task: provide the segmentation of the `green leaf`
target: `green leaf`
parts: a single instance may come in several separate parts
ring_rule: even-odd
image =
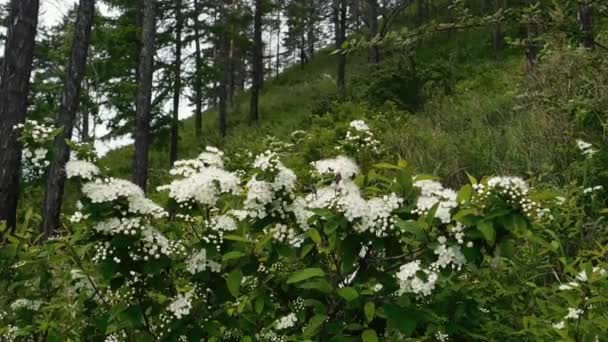
[[[251,242],[244,237],[236,235],[230,234],[228,235],[224,235],[224,239],[227,240],[242,242],[249,243]]]
[[[378,340],[377,334],[376,334],[375,330],[371,329],[366,329],[368,330],[363,331],[362,336],[362,341],[365,342],[377,342]]]
[[[399,165],[395,165],[388,163],[377,163],[379,164],[374,164],[373,167],[379,169],[386,169],[399,170],[403,170],[403,167],[397,166]]]
[[[242,280],[242,273],[240,269],[235,269],[229,274],[226,280],[228,288],[231,294],[235,297],[239,296],[241,282]]]
[[[264,299],[262,298],[257,298],[257,300],[255,302],[255,311],[258,315],[262,313],[264,306]]]
[[[319,333],[320,329],[324,323],[328,316],[320,314],[317,314],[311,318],[307,326],[304,328],[303,333],[303,337],[307,339],[309,339],[313,337]]]
[[[468,178],[471,185],[475,185],[479,183],[478,182],[472,175],[470,175],[467,171],[466,174]]]
[[[462,203],[470,201],[472,194],[473,189],[471,185],[467,184],[460,189],[457,199],[457,203]]]
[[[358,298],[359,294],[354,288],[350,287],[344,287],[337,290],[338,295],[339,295],[347,301],[349,302],[354,300]]]
[[[492,222],[486,221],[481,221],[477,223],[477,228],[482,234],[487,243],[491,246],[493,246],[495,242],[496,236],[496,232],[493,226]]]
[[[405,309],[395,305],[383,305],[384,312],[390,325],[400,331],[407,337],[411,336],[415,329],[417,324],[416,316],[416,312],[414,312],[410,309]]]
[[[304,289],[310,289],[319,291],[323,293],[328,294],[332,292],[332,286],[324,279],[316,279],[311,281],[303,283],[297,287]]]
[[[413,234],[418,240],[422,241],[426,240],[426,236],[423,227],[424,226],[421,222],[410,220],[406,221],[397,217],[395,224],[401,231]]]
[[[315,243],[319,245],[322,243],[322,239],[320,234],[319,233],[315,228],[311,228],[308,232],[310,237]]]
[[[308,268],[294,272],[289,278],[288,277],[287,284],[297,283],[302,281],[308,279],[315,277],[323,277],[325,274],[323,270],[319,268]]]
[[[372,320],[373,321],[375,314],[375,306],[374,302],[367,302],[364,306],[364,313],[367,321],[369,324]]]
[[[222,258],[223,261],[238,259],[246,255],[245,253],[238,251],[233,251],[225,254]]]

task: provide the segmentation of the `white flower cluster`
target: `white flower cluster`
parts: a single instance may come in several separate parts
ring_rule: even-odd
[[[435,288],[438,279],[438,275],[436,272],[422,268],[420,260],[416,260],[401,266],[399,272],[396,273],[396,277],[399,283],[399,288],[398,292],[400,295],[406,293],[413,293],[422,296],[429,296]],[[423,274],[424,279],[419,277],[419,273]]]
[[[107,342],[118,342],[127,341],[128,339],[128,337],[125,331],[123,330],[119,332],[112,333],[106,336],[104,341]]]
[[[114,178],[107,178],[103,179],[99,178],[92,182],[85,183],[82,188],[84,195],[90,199],[92,203],[106,203],[113,202],[119,199],[126,199],[129,205],[123,215],[128,213],[140,215],[149,215],[156,218],[164,217],[168,215],[164,209],[145,197],[143,190],[136,185],[128,181]]]
[[[597,153],[597,151],[593,146],[593,145],[580,139],[576,141],[576,143],[578,148],[585,157],[590,158],[595,154]]]
[[[244,203],[244,210],[248,212],[249,217],[262,219],[269,215],[275,217],[285,218],[288,210],[289,204],[294,198],[293,194],[297,185],[297,177],[294,172],[283,165],[276,154],[270,151],[266,151],[256,157],[253,167],[272,176],[272,181],[258,179],[259,174],[254,174],[246,185],[247,193]]]
[[[153,258],[158,260],[162,256],[171,257],[177,255],[185,255],[185,247],[178,242],[170,240],[157,230],[148,226],[147,228],[142,231],[140,243],[133,251],[129,253],[132,259],[136,261],[142,260],[147,261]]]
[[[278,223],[270,228],[264,230],[266,234],[271,234],[273,237],[273,239],[280,243],[285,243],[290,245],[295,248],[300,248],[303,242],[303,238],[299,237],[295,229],[283,224]]]
[[[219,198],[222,194],[232,194],[237,195],[240,191],[240,179],[237,175],[216,166],[203,167],[199,172],[191,174],[185,178],[172,181],[170,184],[158,187],[158,191],[169,191],[169,196],[181,205],[186,205],[190,202],[196,202],[200,204],[211,206],[215,206]]]
[[[472,185],[476,193],[475,201],[482,203],[482,208],[486,208],[484,202],[491,196],[500,196],[509,204],[523,211],[528,217],[542,216],[544,212],[538,203],[527,197],[530,189],[527,183],[522,179],[518,177],[501,176],[499,177],[493,177],[487,180],[486,185],[482,184]]]
[[[343,146],[338,146],[337,149],[342,149],[346,147],[350,149],[354,152],[358,152],[362,149],[366,149],[377,154],[381,152],[381,145],[379,141],[373,137],[375,136],[365,121],[361,120],[355,120],[349,123],[349,129],[346,134],[344,141],[342,143]]]
[[[71,160],[67,162],[65,167],[67,178],[73,178],[78,177],[84,180],[92,180],[96,176],[100,174],[99,168],[94,164],[88,161],[78,160]]]
[[[440,271],[438,270],[444,269],[450,266],[453,269],[460,270],[462,266],[466,263],[466,259],[458,245],[452,246],[447,246],[447,239],[443,236],[438,239],[439,244],[434,250],[434,252],[437,256],[437,260],[431,264],[430,268],[435,271]]]
[[[362,217],[361,222],[357,223],[354,228],[357,232],[362,233],[368,231],[378,237],[383,237],[387,236],[389,232],[394,230],[394,219],[392,213],[403,205],[404,200],[393,193],[389,195],[384,196],[381,198],[373,198],[367,201],[367,205],[368,209],[366,215]]]
[[[562,321],[557,322],[552,325],[554,329],[560,330],[564,328],[567,321],[568,320],[578,320],[584,313],[585,312],[581,309],[573,308],[568,308],[568,312]]]
[[[195,296],[195,289],[194,289],[184,294],[178,294],[169,305],[167,309],[177,320],[181,319],[185,316],[189,315],[192,308],[192,301]]]
[[[228,215],[220,215],[218,216],[214,216],[208,219],[206,223],[206,226],[208,229],[206,233],[201,239],[206,242],[215,246],[218,251],[220,251],[224,240],[224,232],[231,232],[237,230],[237,224],[234,218]]]
[[[319,175],[332,174],[343,179],[351,179],[359,173],[359,168],[353,160],[347,157],[343,156],[339,156],[332,159],[327,159],[310,163]]]
[[[23,124],[18,124],[13,128],[21,131],[23,144],[22,148],[23,172],[23,176],[26,181],[33,181],[38,179],[44,175],[50,163],[50,159],[49,148],[53,138],[53,133],[56,129],[53,125],[41,123],[35,120],[28,120]]]
[[[603,186],[599,185],[596,186],[587,188],[586,187],[583,191],[584,194],[590,194],[594,192],[603,190]]]
[[[420,189],[421,193],[417,200],[416,207],[412,213],[421,215],[425,215],[436,205],[435,217],[439,219],[442,223],[446,224],[451,222],[451,211],[458,206],[456,192],[450,189],[444,188],[439,182],[431,180],[419,180],[414,182],[414,186]]]
[[[21,298],[16,300],[12,302],[10,306],[13,311],[21,310],[23,309],[33,311],[37,311],[41,308],[42,302],[37,300],[33,300]]]
[[[221,271],[221,264],[212,260],[207,260],[207,254],[206,249],[202,249],[194,254],[186,261],[186,269],[192,274],[196,274],[204,271],[208,269],[212,272],[217,273]]]
[[[288,329],[294,327],[297,322],[297,317],[295,313],[291,313],[278,319],[275,323],[275,327],[277,330],[281,330]]]
[[[180,160],[175,162],[172,169],[170,170],[170,174],[176,176],[190,177],[191,176],[201,172],[206,168],[211,167],[216,167],[220,169],[224,169],[224,153],[215,147],[207,146],[204,152],[201,153],[197,158],[188,160]]]
[[[104,235],[111,236],[123,234],[133,236],[145,229],[145,227],[142,223],[140,217],[128,218],[116,218],[114,217],[97,223],[93,228],[97,232]]]
[[[559,290],[571,290],[579,287],[581,283],[588,282],[591,276],[595,276],[602,277],[607,275],[608,273],[606,270],[599,267],[593,267],[590,275],[584,270],[577,275],[575,280],[561,285],[559,286]]]

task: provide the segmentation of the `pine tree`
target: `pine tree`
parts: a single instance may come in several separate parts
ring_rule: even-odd
[[[14,129],[16,125],[24,122],[26,115],[34,50],[34,46],[38,20],[39,0],[11,0],[9,11],[8,29],[4,57],[0,74],[0,221],[6,221],[8,227],[12,229],[16,228],[16,216],[19,194],[19,183],[21,159],[21,149],[17,133]]]
[[[171,135],[170,158],[170,165],[172,166],[178,158],[179,132],[179,108],[181,93],[181,76],[182,54],[182,31],[183,27],[182,4],[182,0],[175,0],[175,19],[176,23],[175,34],[175,61],[173,99],[173,107],[171,125]]]
[[[61,133],[54,140],[54,159],[51,164],[47,180],[47,185],[44,202],[42,231],[47,238],[60,226],[60,213],[62,205],[66,174],[65,167],[70,155],[70,149],[67,143],[72,137],[73,127],[80,103],[81,87],[85,75],[87,59],[95,10],[95,0],[80,0],[70,59],[67,69],[63,94],[58,114],[57,123],[62,129]]]
[[[155,46],[156,16],[156,0],[143,0],[143,14],[141,44],[140,61],[138,69],[138,89],[137,94],[135,140],[134,173],[134,182],[141,187],[145,191],[147,188],[149,160],[150,134],[150,123],[152,104],[152,88]]]

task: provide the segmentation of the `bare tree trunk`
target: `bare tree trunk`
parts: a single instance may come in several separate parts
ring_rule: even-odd
[[[346,38],[347,16],[347,0],[339,0],[339,4],[337,8],[339,14],[336,15],[338,20],[338,29],[336,43],[337,47],[341,48]],[[337,85],[340,92],[344,93],[346,89],[346,54],[340,53],[338,56]]]
[[[82,81],[85,77],[86,65],[95,10],[95,0],[79,0],[78,14],[72,46],[70,61],[68,65],[63,94],[56,124],[64,130],[54,140],[54,152],[55,158],[51,164],[48,176],[43,211],[43,222],[41,230],[45,237],[52,235],[60,226],[60,214],[62,205],[66,175],[65,165],[69,159],[70,151],[67,141],[71,140],[74,122],[79,106]]]
[[[373,39],[378,35],[378,0],[367,0],[368,5],[369,21],[370,29],[370,38]],[[373,44],[370,50],[370,59],[371,63],[375,64],[379,64],[381,60],[380,52],[380,48],[377,44]]]
[[[280,49],[281,41],[280,43],[281,33],[281,9],[278,10],[277,19],[278,23],[277,34],[276,56],[276,69],[275,67],[276,73],[276,77],[278,77],[280,72]]]
[[[226,126],[227,108],[227,86],[229,75],[229,54],[228,47],[229,49],[228,33],[225,27],[220,34],[218,42],[218,56],[217,64],[220,68],[220,77],[218,91],[218,111],[219,129],[221,137],[225,137],[227,128]],[[225,12],[226,10],[223,3],[220,3],[220,18],[222,25],[226,26],[228,17]]]
[[[18,135],[14,129],[15,125],[25,122],[30,86],[30,79],[32,67],[34,46],[38,20],[39,0],[10,0],[7,37],[5,43],[5,49],[0,76],[0,221],[6,221],[7,227],[13,231],[16,227],[16,216],[19,193],[19,183],[21,159],[21,146],[18,140]]]
[[[249,122],[252,123],[257,122],[259,118],[259,97],[261,89],[261,81],[263,69],[263,53],[262,30],[262,19],[263,17],[262,0],[255,0],[254,27],[253,57],[252,64],[252,82],[251,91],[250,114]]]
[[[147,189],[149,161],[150,131],[151,104],[155,45],[156,13],[156,0],[144,0],[144,13],[139,68],[137,97],[136,102],[137,106],[135,140],[134,177],[134,182],[145,191]]]
[[[590,3],[582,1],[584,2],[579,2],[579,11],[578,15],[579,19],[580,27],[582,34],[582,38],[583,46],[588,49],[593,49],[595,44],[595,40],[593,30],[593,9]]]
[[[182,9],[182,0],[175,0],[176,31],[175,52],[175,68],[174,72],[175,78],[174,82],[173,107],[171,130],[170,164],[171,167],[178,158],[179,136],[179,110],[181,91],[181,87],[182,41],[182,30],[183,26]]]
[[[504,38],[503,25],[501,22],[497,22],[494,27],[493,38],[493,44],[495,52],[497,57],[499,57],[500,53],[504,48]],[[497,12],[505,9],[505,0],[495,0],[495,11]]]
[[[200,11],[199,0],[194,0],[195,16],[194,22],[195,44],[195,69],[196,67],[195,76],[195,135],[198,141],[200,141],[202,134],[202,103],[203,99],[202,88],[202,79],[201,75],[202,65],[201,46],[200,41],[201,37],[200,28],[200,18],[199,20]]]

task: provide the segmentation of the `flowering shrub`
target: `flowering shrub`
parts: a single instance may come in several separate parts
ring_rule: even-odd
[[[87,336],[87,340],[230,341],[336,341],[471,340],[521,340],[521,335],[532,340],[590,340],[602,338],[607,325],[605,301],[607,294],[606,249],[566,252],[562,247],[579,207],[546,195],[518,177],[490,177],[474,180],[457,191],[445,187],[433,177],[415,174],[406,162],[378,164],[364,171],[346,154],[311,162],[306,182],[284,163],[280,152],[269,150],[255,156],[250,164],[230,167],[223,152],[210,146],[196,158],[175,163],[170,183],[157,188],[167,201],[163,207],[148,199],[141,189],[128,181],[107,177],[91,161],[73,160],[67,166],[67,174],[81,183],[82,195],[78,211],[71,217],[67,235],[57,237],[46,247],[26,244],[27,236],[10,237],[15,242],[0,251],[11,258],[0,258],[0,270],[8,277],[3,281],[12,296],[0,296],[5,311],[0,318],[0,333],[9,340],[22,336]],[[36,285],[39,275],[18,265],[31,260],[54,275],[44,282],[61,295],[50,295]],[[58,265],[47,260],[48,255],[65,258]],[[579,186],[571,198],[586,196]],[[21,291],[7,284],[26,284]]]
[[[37,180],[44,176],[52,159],[50,151],[55,137],[59,132],[54,126],[50,124],[40,123],[35,120],[28,120],[23,124],[18,124],[14,129],[20,131],[20,140],[22,144],[22,176],[26,182],[31,182]]]

